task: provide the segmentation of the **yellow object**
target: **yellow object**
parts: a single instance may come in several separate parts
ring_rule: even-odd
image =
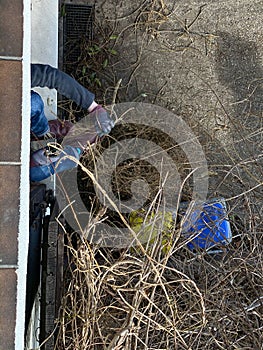
[[[162,252],[167,253],[171,246],[171,237],[174,227],[174,221],[172,216],[172,212],[164,212],[166,213],[160,211],[148,213],[142,209],[140,210],[131,212],[129,217],[129,221],[130,225],[133,230],[137,235],[137,237],[142,244],[152,246],[156,239],[161,235]]]

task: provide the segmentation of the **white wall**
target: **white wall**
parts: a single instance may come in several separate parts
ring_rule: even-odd
[[[32,25],[31,38],[31,59],[32,63],[38,63],[49,64],[55,67],[58,67],[58,0],[32,0],[31,11],[31,21]],[[46,88],[35,88],[35,90],[41,94],[45,104],[45,112],[48,119],[55,119],[57,112],[57,95],[56,90],[50,90]]]

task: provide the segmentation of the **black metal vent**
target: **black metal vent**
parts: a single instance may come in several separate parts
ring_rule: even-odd
[[[94,5],[84,5],[64,4],[63,12],[63,67],[65,72],[71,73],[72,67],[78,63],[80,59],[83,45],[87,45],[92,41],[93,37],[94,8]]]

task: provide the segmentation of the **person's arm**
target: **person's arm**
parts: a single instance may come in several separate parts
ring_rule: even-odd
[[[38,64],[31,64],[31,87],[47,87],[51,89],[53,88],[57,90],[60,94],[74,101],[81,107],[88,110],[88,112],[93,114],[94,118],[95,125],[98,135],[101,136],[108,134],[115,124],[106,111],[102,106],[97,104],[94,100],[95,95],[85,88],[74,79],[67,74],[55,68],[48,65]]]
[[[51,89],[54,88],[62,95],[69,99],[73,100],[75,102],[81,107],[88,110],[90,112],[96,108],[97,104],[94,100],[95,95],[85,88],[74,79],[67,74],[49,65],[37,64],[31,64],[31,87],[47,87]]]

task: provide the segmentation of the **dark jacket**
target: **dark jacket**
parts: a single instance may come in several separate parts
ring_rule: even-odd
[[[38,64],[31,64],[31,87],[47,87],[51,89],[54,88],[62,95],[69,99],[73,100],[75,102],[80,106],[85,109],[89,107],[94,100],[94,94],[89,91],[80,84],[74,79],[67,74],[55,68],[48,65]]]

